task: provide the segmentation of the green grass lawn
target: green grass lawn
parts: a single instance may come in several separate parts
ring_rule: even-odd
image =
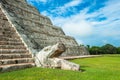
[[[10,72],[2,73],[0,73],[0,80],[120,80],[120,55],[105,55],[105,56],[93,58],[88,58],[80,59],[70,60],[73,62],[77,63],[81,65],[82,72],[76,71],[72,71],[56,69],[37,68],[33,68],[22,70]]]

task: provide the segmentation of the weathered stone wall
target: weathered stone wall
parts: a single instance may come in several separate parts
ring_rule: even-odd
[[[6,13],[6,14],[12,22],[17,30],[18,32],[21,36],[26,44],[33,54],[39,51],[46,46],[56,44],[58,42],[63,42],[67,48],[66,52],[62,54],[64,55],[61,56],[76,56],[82,54],[89,54],[84,52],[86,52],[86,50],[81,50],[80,46],[78,46],[78,45],[74,38],[67,36],[66,36],[61,28],[54,26],[49,18],[40,14],[35,8],[30,5],[27,4],[25,0],[1,0],[0,2]]]

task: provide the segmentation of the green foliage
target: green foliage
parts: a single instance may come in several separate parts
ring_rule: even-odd
[[[101,49],[103,54],[109,53],[110,54],[116,54],[117,52],[117,48],[110,44],[107,44],[101,47]]]
[[[117,48],[117,53],[120,54],[120,47]]]
[[[107,44],[100,47],[96,46],[89,47],[88,49],[91,55],[92,54],[119,54],[120,52],[120,47],[118,47],[118,48],[110,44]]]
[[[10,72],[2,73],[0,75],[0,80],[120,80],[120,55],[105,55],[105,56],[93,58],[88,58],[80,59],[70,60],[73,62],[80,64],[81,68],[83,72],[77,71],[72,71],[56,69],[37,68],[33,68],[22,70]]]
[[[97,46],[94,46],[88,49],[91,54],[100,54],[101,52],[101,48]]]

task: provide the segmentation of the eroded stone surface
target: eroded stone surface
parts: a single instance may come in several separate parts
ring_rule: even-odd
[[[89,54],[86,49],[82,49],[85,47],[80,47],[75,40],[75,39],[69,36],[66,36],[62,29],[58,27],[54,26],[49,18],[40,14],[35,8],[30,5],[27,4],[25,0],[0,0],[0,4],[2,9],[4,10],[5,14],[9,19],[9,20],[13,25],[16,29],[17,31],[21,36],[21,37],[24,41],[29,49],[33,54],[36,53],[45,47],[49,45],[53,45],[57,43],[57,42],[61,42],[65,44],[66,48],[66,51],[60,56],[77,56],[87,54]]]
[[[30,54],[30,52],[25,45],[18,33],[11,23],[10,24],[9,20],[5,14],[4,10],[1,5],[1,0],[0,1],[0,72],[10,71],[15,70],[27,68],[34,66],[34,62],[32,58],[32,54]]]
[[[58,68],[66,70],[72,70],[76,71],[80,69],[80,66],[79,65],[65,60],[57,58],[58,56],[64,52],[66,48],[65,48],[64,44],[60,43],[55,44],[57,45],[49,46],[44,48],[37,54],[36,54],[35,58],[35,62],[37,67],[41,67],[54,68]]]

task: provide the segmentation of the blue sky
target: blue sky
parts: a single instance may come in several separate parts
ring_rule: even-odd
[[[49,17],[52,20],[53,24],[62,28],[66,34],[66,35],[73,36],[77,41],[80,44],[95,46],[101,46],[105,44],[109,43],[115,46],[120,46],[120,0],[27,0],[28,3],[36,7],[40,12],[42,14]]]

